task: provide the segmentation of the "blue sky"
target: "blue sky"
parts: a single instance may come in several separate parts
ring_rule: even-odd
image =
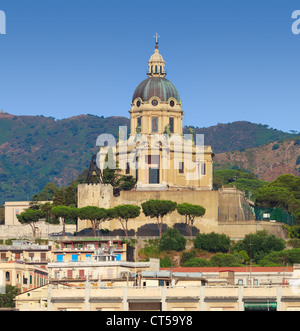
[[[89,113],[101,116],[129,116],[131,99],[137,85],[146,78],[147,62],[154,50],[154,37],[156,31],[160,36],[160,51],[166,62],[167,77],[177,88],[183,103],[185,113],[184,124],[202,127],[242,120],[265,124],[284,131],[299,130],[300,90],[300,36],[292,33],[292,12],[300,9],[300,1],[254,0],[218,0],[176,1],[162,0],[158,2],[127,0],[104,1],[98,0],[1,0],[0,7],[6,14],[7,24],[6,35],[0,35],[0,109],[15,115],[37,115],[52,116],[59,119]]]

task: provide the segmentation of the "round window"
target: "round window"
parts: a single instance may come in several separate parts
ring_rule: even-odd
[[[137,107],[140,107],[141,105],[141,103],[139,99],[136,104]]]
[[[175,104],[174,100],[171,100],[170,102],[170,106],[173,107],[175,106]]]
[[[154,99],[153,101],[152,99],[152,104],[153,106],[157,106],[158,104],[158,100]]]

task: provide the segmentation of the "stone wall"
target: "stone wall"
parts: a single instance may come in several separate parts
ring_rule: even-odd
[[[266,229],[269,233],[273,233],[280,237],[285,238],[286,234],[280,223],[260,222],[258,229],[258,224],[253,218],[254,216],[245,209],[246,202],[242,192],[232,189],[223,189],[218,191],[204,190],[152,191],[122,191],[119,197],[114,197],[112,187],[108,185],[95,184],[91,185],[83,184],[78,186],[78,207],[90,205],[106,208],[127,204],[141,205],[146,200],[153,199],[171,200],[181,204],[185,202],[202,205],[207,210],[204,216],[195,220],[193,234],[214,232],[219,233],[224,233],[232,238],[241,239],[247,234]],[[156,220],[146,217],[142,212],[137,219],[128,221],[129,235],[153,236],[158,235]],[[165,216],[163,232],[168,227],[174,227],[180,230],[181,233],[187,235],[185,224],[185,218],[176,212],[174,212],[169,215]],[[117,220],[112,220],[101,224],[101,229],[109,229],[111,235],[124,235],[120,222]],[[84,221],[78,220],[78,231],[91,227],[88,221]]]
[[[33,235],[32,234],[32,229],[29,224],[25,225],[20,224],[18,225],[0,225],[0,239],[10,239],[14,238],[19,239],[21,238],[26,239],[32,239]],[[62,224],[56,225],[50,224],[40,221],[35,224],[37,231],[36,238],[47,239],[49,234],[54,233],[58,233],[62,232],[63,228]],[[66,224],[66,232],[73,234],[76,230],[76,225]]]

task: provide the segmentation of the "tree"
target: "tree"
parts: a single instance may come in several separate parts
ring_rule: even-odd
[[[172,261],[169,255],[166,255],[164,258],[160,258],[160,267],[163,268],[171,268],[172,266]]]
[[[197,258],[195,257],[188,260],[183,263],[183,267],[212,267],[212,263],[208,260],[201,258]]]
[[[198,234],[195,240],[194,239],[194,244],[195,248],[197,248],[205,250],[211,252],[222,252],[224,253],[229,251],[230,247],[230,239],[227,235],[223,234],[218,234],[214,232],[210,232],[212,233],[204,234]]]
[[[164,216],[172,212],[176,209],[177,205],[177,203],[169,200],[156,200],[152,199],[145,202],[141,204],[144,215],[147,216],[151,218],[156,218],[159,232],[159,236],[161,237],[161,236],[163,221]]]
[[[268,185],[262,187],[258,190],[256,198],[256,202],[257,206],[261,207],[274,208],[276,207],[281,208],[287,211],[291,211],[292,206],[295,202],[295,198],[293,194],[287,189],[283,187],[274,186]]]
[[[169,228],[162,236],[159,243],[159,249],[162,251],[166,251],[170,250],[181,251],[185,249],[186,245],[186,240],[184,236],[180,235],[180,234],[178,230],[173,228]]]
[[[0,225],[5,223],[5,210],[3,205],[0,205]]]
[[[235,255],[224,253],[218,253],[211,257],[210,262],[213,266],[220,267],[237,267],[241,266],[239,259],[234,256]]]
[[[87,206],[78,209],[78,217],[82,220],[89,220],[91,223],[95,238],[97,235],[97,231],[99,228],[100,223],[105,221],[108,217],[107,210],[103,208],[101,208],[94,206]]]
[[[46,184],[41,192],[41,193],[34,195],[32,199],[34,201],[51,201],[54,197],[55,194],[58,189],[58,188],[55,183],[51,182]]]
[[[136,184],[136,180],[133,176],[129,175],[121,175],[120,172],[121,171],[118,167],[118,165],[114,159],[114,156],[112,148],[109,148],[107,153],[105,157],[105,163],[103,171],[103,180],[104,184],[109,184],[113,186],[113,191],[115,196],[119,195],[120,191],[128,191],[132,189],[135,185]]]
[[[47,222],[50,222],[51,220],[51,211],[53,207],[53,206],[50,202],[46,202],[45,204],[40,205],[40,210],[43,212],[44,216],[45,217]]]
[[[191,238],[192,236],[192,228],[196,217],[201,217],[205,214],[206,210],[205,208],[199,205],[196,205],[187,203],[177,204],[177,210],[179,214],[185,216],[186,223],[188,232],[189,232],[190,236]]]
[[[0,294],[0,308],[15,308],[15,303],[14,299],[16,296],[16,295],[20,294],[20,289],[17,288],[17,287],[9,285],[6,285],[5,290],[5,294]]]
[[[38,209],[28,209],[18,215],[17,216],[18,221],[22,224],[29,224],[32,230],[33,236],[34,238],[36,234],[36,230],[35,223],[39,221],[44,215],[42,211]]]
[[[286,246],[286,244],[284,240],[273,235],[268,235],[267,231],[259,231],[254,234],[249,234],[245,236],[243,240],[240,241],[234,245],[233,250],[239,252],[243,250],[247,253],[251,260],[254,260],[256,263],[262,259],[272,251],[279,251],[283,250]]]
[[[141,207],[139,206],[127,204],[128,205],[121,205],[114,207],[114,209],[115,217],[118,218],[122,226],[126,236],[127,239],[128,237],[128,223],[129,219],[133,219],[137,218],[140,214],[140,211]]]
[[[77,217],[78,210],[76,209],[78,208],[72,208],[68,206],[56,206],[51,209],[51,212],[55,217],[60,218],[62,219],[63,229],[63,236],[65,236],[65,223],[66,219],[73,219]]]

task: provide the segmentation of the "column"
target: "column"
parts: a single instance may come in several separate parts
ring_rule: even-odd
[[[167,311],[167,304],[166,300],[167,296],[167,287],[163,286],[162,289],[162,295],[161,293],[162,301],[162,311]]]
[[[200,311],[206,311],[205,302],[206,288],[205,286],[201,286],[200,289]]]
[[[244,290],[243,286],[239,286],[238,293],[238,311],[244,311],[243,296],[243,288]]]
[[[85,292],[84,309],[86,311],[90,311],[90,283],[88,277],[85,283]]]
[[[127,311],[129,310],[128,297],[128,287],[125,287],[123,290],[123,311]]]

